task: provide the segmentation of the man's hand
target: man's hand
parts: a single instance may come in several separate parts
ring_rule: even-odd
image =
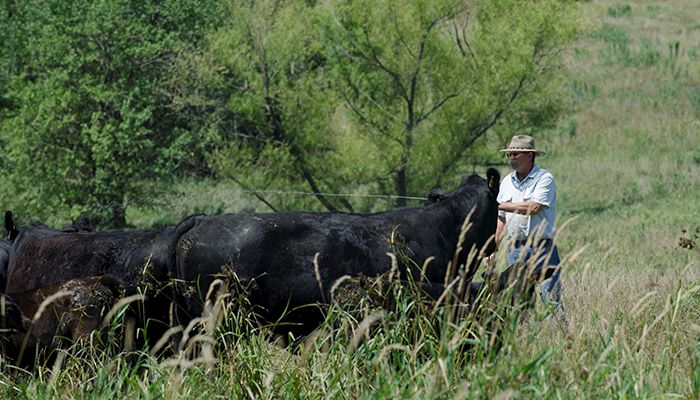
[[[495,268],[496,264],[496,253],[494,253],[486,257],[485,258],[485,262],[487,267],[491,268]]]

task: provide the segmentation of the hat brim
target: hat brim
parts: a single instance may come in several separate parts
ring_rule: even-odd
[[[531,152],[536,154],[534,155],[546,155],[545,151],[539,150],[527,149],[523,149],[512,148],[508,149],[503,149],[498,151],[503,152]]]

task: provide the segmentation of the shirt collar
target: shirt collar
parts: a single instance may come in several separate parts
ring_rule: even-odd
[[[520,181],[517,176],[517,172],[513,171],[512,175],[512,179],[514,183],[521,184],[529,180],[529,179],[533,179],[539,172],[540,168],[535,164],[529,173],[525,178],[524,180]]]

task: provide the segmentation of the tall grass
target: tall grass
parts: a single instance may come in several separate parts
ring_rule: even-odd
[[[700,272],[690,266],[662,276],[654,272],[623,271],[607,276],[588,265],[568,274],[565,295],[570,328],[562,329],[539,302],[530,313],[521,313],[502,302],[485,302],[473,318],[453,319],[454,303],[447,301],[437,308],[416,301],[405,286],[392,288],[397,307],[388,311],[373,306],[366,296],[352,307],[329,308],[325,323],[297,349],[274,344],[269,329],[250,323],[252,310],[243,301],[214,304],[204,318],[207,328],[200,334],[211,339],[197,342],[216,350],[208,357],[182,358],[179,353],[162,359],[143,354],[138,362],[127,362],[116,346],[96,351],[88,340],[75,344],[56,364],[40,367],[34,375],[4,367],[0,376],[0,394],[4,398],[90,398],[117,397],[198,398],[220,396],[227,398],[397,398],[510,398],[519,397],[643,398],[663,394],[690,398],[698,396],[698,337],[700,330]]]

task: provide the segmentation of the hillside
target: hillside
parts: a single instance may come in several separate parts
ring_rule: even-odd
[[[607,254],[613,265],[647,268],[658,265],[658,259],[683,262],[683,257],[678,258],[677,244],[682,229],[696,230],[699,221],[700,203],[693,200],[700,187],[700,153],[696,145],[700,137],[700,9],[685,2],[643,2],[630,3],[612,2],[595,2],[586,5],[587,33],[571,50],[569,61],[571,74],[568,85],[576,111],[562,123],[549,167],[556,172],[561,190],[560,207],[562,218],[578,217],[570,232],[577,244],[587,244],[598,253]]]

